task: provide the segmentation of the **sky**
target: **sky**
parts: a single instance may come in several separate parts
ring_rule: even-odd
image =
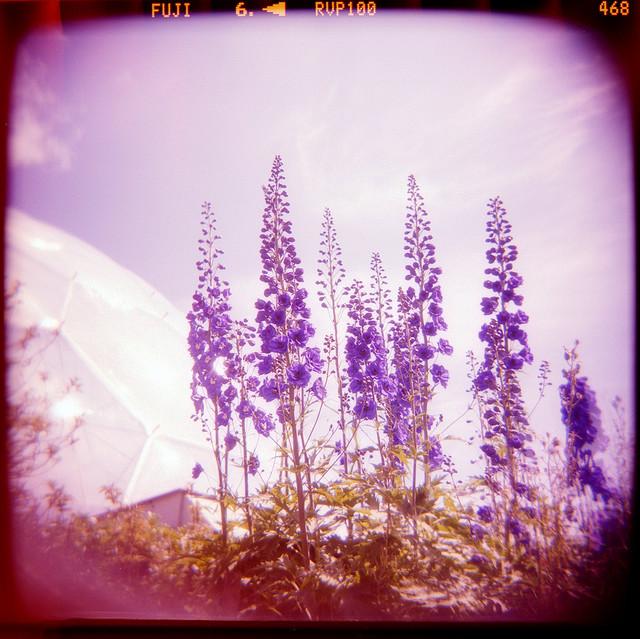
[[[444,13],[379,13],[367,19],[316,20],[311,16],[201,17],[167,22],[142,18],[79,25],[30,37],[20,50],[13,93],[10,139],[9,205],[83,239],[152,285],[186,315],[196,281],[195,261],[201,202],[210,200],[216,210],[236,317],[254,317],[253,303],[260,294],[259,235],[265,183],[275,154],[283,157],[294,231],[308,286],[313,292],[322,209],[332,209],[348,276],[368,280],[370,253],[380,251],[393,289],[404,284],[402,237],[408,174],[416,175],[430,216],[441,277],[448,338],[456,351],[447,363],[452,380],[435,401],[447,424],[464,412],[470,400],[464,353],[482,350],[477,334],[484,320],[480,310],[485,263],[484,231],[488,198],[501,195],[520,251],[517,268],[524,277],[524,310],[530,315],[529,340],[536,361],[522,377],[529,407],[536,403],[537,368],[543,358],[551,363],[553,385],[531,420],[538,432],[561,432],[558,396],[564,349],[579,338],[581,361],[607,419],[612,398],[621,395],[633,424],[632,375],[634,344],[633,191],[630,114],[625,91],[605,51],[589,33],[536,19]],[[329,326],[313,295],[312,317],[320,336]],[[447,432],[466,439],[475,426],[462,418]],[[451,441],[448,452],[466,445]]]

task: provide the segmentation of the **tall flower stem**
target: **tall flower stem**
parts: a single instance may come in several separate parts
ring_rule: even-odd
[[[405,279],[413,283],[405,291],[403,303],[406,307],[408,331],[405,347],[415,354],[415,361],[406,369],[407,377],[411,379],[414,422],[410,427],[416,432],[413,436],[413,454],[421,459],[424,472],[424,489],[428,494],[431,489],[431,441],[429,430],[432,419],[428,413],[435,386],[439,384],[446,388],[449,377],[448,371],[436,361],[437,354],[450,355],[453,350],[447,340],[441,338],[436,342],[436,334],[448,328],[443,316],[441,287],[438,283],[442,270],[436,265],[435,248],[431,231],[431,223],[423,204],[424,200],[414,176],[410,175],[408,179],[408,200],[406,210],[404,238],[404,255],[407,259]],[[414,464],[412,484],[416,484],[417,460]]]
[[[321,228],[321,238],[317,273],[318,279],[316,283],[319,287],[318,294],[322,307],[329,311],[332,330],[332,338],[329,344],[329,364],[332,364],[337,386],[338,408],[338,423],[341,440],[342,464],[344,474],[349,474],[349,443],[355,437],[347,438],[347,424],[345,404],[346,400],[342,370],[341,353],[341,344],[339,330],[340,311],[343,307],[342,299],[344,292],[342,285],[345,273],[341,256],[342,252],[338,240],[333,216],[329,208],[325,208]],[[350,513],[347,513],[347,531],[349,540],[353,539],[353,521]]]
[[[345,400],[340,354],[341,352],[339,330],[339,311],[342,307],[341,298],[343,293],[341,286],[344,276],[344,269],[341,258],[341,248],[337,240],[337,235],[334,220],[330,209],[325,208],[323,216],[321,231],[321,244],[318,274],[319,295],[322,306],[328,309],[331,321],[334,353],[331,359],[333,363],[337,386],[339,425],[342,437],[343,467],[345,473],[349,473],[348,460],[348,446],[346,429]]]
[[[265,198],[260,253],[263,267],[260,279],[266,286],[263,298],[256,302],[261,350],[258,372],[265,377],[259,392],[266,401],[278,400],[277,414],[282,428],[282,451],[290,450],[292,466],[289,470],[294,473],[300,544],[304,562],[309,566],[309,550],[305,501],[306,501],[304,460],[308,459],[303,433],[304,408],[302,404],[303,390],[309,383],[312,370],[317,373],[322,367],[319,349],[307,347],[307,342],[316,333],[308,319],[311,315],[305,301],[308,294],[303,285],[303,270],[297,257],[291,223],[288,217],[289,211],[282,159],[277,155],[273,163],[268,185],[263,188]],[[283,461],[283,472],[289,461],[286,457]]]
[[[422,199],[417,184],[411,175],[409,181],[409,204],[408,208],[413,244],[416,253],[412,257],[418,266],[415,279],[419,292],[425,288],[428,267],[424,253],[425,249],[424,244],[421,240],[421,234],[425,231],[429,232],[429,227],[424,228],[421,218],[425,213],[421,203]],[[426,490],[430,491],[430,474],[428,449],[429,445],[428,424],[428,410],[430,390],[429,385],[429,367],[424,365],[423,376],[424,393],[421,399],[416,426],[413,430],[414,455],[412,496],[415,510],[416,490],[416,481],[418,446],[417,429],[421,431],[425,441],[425,449],[423,457],[424,469],[424,485]],[[424,300],[420,300],[416,305],[419,316],[420,326],[423,327],[425,323],[425,309]],[[418,334],[418,341],[422,337],[424,346],[429,346],[429,339],[422,329]]]
[[[218,260],[223,253],[215,244],[220,239],[216,232],[214,214],[210,203],[206,202],[202,207],[201,220],[201,237],[198,242],[200,258],[195,264],[199,273],[197,288],[193,296],[192,310],[186,315],[189,325],[189,351],[193,361],[191,388],[191,397],[195,411],[191,418],[200,424],[203,431],[209,433],[218,475],[218,495],[223,543],[228,543],[227,509],[228,493],[228,454],[236,439],[229,430],[232,406],[238,394],[227,366],[233,349],[230,339],[232,324],[229,300],[231,293],[227,282],[219,276],[224,267]],[[223,438],[220,431],[227,427],[227,433]]]
[[[281,461],[279,473],[279,479],[280,483],[284,483],[288,485],[287,481],[288,474],[287,472],[289,464],[289,460],[290,452],[288,446],[287,429],[283,428],[281,432],[281,436],[280,455]]]
[[[298,432],[293,408],[295,399],[294,391],[291,387],[289,390],[289,398],[291,409],[291,418],[290,422],[294,470],[296,486],[297,500],[298,520],[301,537],[302,555],[306,566],[308,567],[310,559],[306,520],[305,494],[302,476],[300,446],[298,436]]]
[[[251,510],[249,487],[247,447],[246,420],[243,418],[241,421],[242,451],[243,457],[243,472],[244,494],[244,499],[245,513],[249,537],[253,537],[253,524]]]
[[[301,413],[302,417],[300,421],[300,438],[302,453],[305,469],[305,473],[307,485],[307,493],[309,501],[309,512],[315,513],[315,508],[314,489],[311,471],[311,464],[307,444],[307,439],[305,438],[304,425],[306,412],[305,408],[304,391],[300,390],[300,399]]]
[[[385,377],[388,381],[389,363],[389,354],[387,340],[387,323],[392,318],[391,305],[391,295],[386,274],[382,264],[380,253],[374,252],[371,258],[371,289],[378,333],[380,337],[379,357]],[[375,419],[376,441],[380,457],[380,465],[383,477],[383,485],[389,488],[388,463],[387,456],[382,442],[380,420]],[[387,423],[392,420],[392,409],[388,396],[378,384],[376,399],[384,411],[384,418]]]
[[[593,527],[592,509],[587,506],[587,487],[593,500],[600,498],[607,504],[612,497],[618,498],[617,492],[610,490],[604,472],[594,458],[594,454],[606,447],[608,440],[603,439],[600,431],[602,427],[601,412],[597,404],[595,392],[591,388],[586,377],[580,375],[580,365],[577,351],[578,341],[572,349],[565,349],[565,356],[568,366],[562,373],[566,382],[560,386],[561,410],[562,420],[565,425],[567,434],[566,452],[567,464],[566,483],[568,488],[572,488],[578,491],[578,503],[582,505],[585,511],[585,524],[588,529]]]
[[[484,394],[487,409],[482,413],[487,425],[482,440],[503,441],[504,458],[493,443],[483,443],[481,448],[488,460],[486,476],[491,489],[496,491],[495,476],[502,478],[502,506],[504,517],[504,544],[509,557],[516,545],[525,546],[529,544],[530,535],[519,514],[528,512],[529,507],[522,509],[521,500],[533,501],[533,488],[522,481],[527,479],[528,459],[535,459],[535,451],[525,445],[532,440],[517,372],[534,360],[528,345],[527,335],[521,326],[528,322],[528,316],[521,310],[511,310],[510,305],[521,307],[524,297],[516,292],[524,280],[514,269],[518,251],[511,235],[512,228],[500,198],[496,197],[489,202],[486,242],[492,246],[485,252],[489,265],[484,274],[491,276],[483,285],[495,294],[481,299],[482,313],[493,317],[481,328],[479,338],[486,343],[483,363],[473,383],[480,402],[480,393]]]
[[[218,499],[220,511],[222,542],[225,547],[228,542],[227,504],[227,486],[224,461],[221,457],[220,450],[223,444],[220,441],[220,435],[219,428],[215,428],[215,444],[214,453],[218,475]],[[214,405],[214,421],[216,421],[218,413],[217,406]]]
[[[246,320],[235,322],[234,331],[234,347],[235,357],[229,362],[239,387],[239,397],[240,401],[236,409],[240,419],[240,428],[244,493],[244,507],[247,530],[250,538],[253,537],[253,521],[250,502],[249,481],[249,474],[255,474],[258,469],[259,461],[255,455],[249,455],[247,435],[247,419],[254,416],[256,409],[254,405],[250,400],[250,392],[256,390],[257,378],[253,377],[248,380],[245,363],[253,360],[253,356],[246,356],[245,347],[254,345],[254,330]]]

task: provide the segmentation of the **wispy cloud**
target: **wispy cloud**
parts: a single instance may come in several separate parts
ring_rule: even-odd
[[[68,110],[61,99],[47,84],[44,65],[32,56],[23,55],[18,62],[17,82],[14,86],[12,115],[9,142],[9,158],[12,166],[46,166],[62,171],[71,170],[74,154],[74,147],[81,135],[81,128],[74,123]]]
[[[61,170],[70,170],[72,161],[72,151],[69,143],[56,135],[47,121],[38,117],[34,111],[28,108],[22,108],[14,116],[12,132],[10,139],[10,161],[15,166],[50,165]]]

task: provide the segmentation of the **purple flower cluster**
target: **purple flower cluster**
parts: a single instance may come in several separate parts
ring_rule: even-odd
[[[487,472],[491,474],[502,468],[507,470],[512,488],[517,495],[517,473],[516,452],[526,458],[534,458],[534,450],[525,446],[532,438],[528,431],[528,421],[522,397],[518,374],[525,364],[530,364],[533,359],[523,327],[528,321],[528,316],[520,309],[524,298],[518,291],[524,280],[514,269],[518,251],[511,234],[512,229],[500,199],[496,197],[489,202],[487,230],[488,236],[486,241],[490,246],[486,253],[489,266],[484,273],[489,276],[483,285],[494,294],[481,300],[481,309],[485,315],[491,316],[490,320],[482,326],[478,337],[485,343],[484,360],[474,380],[474,391],[485,394],[483,399],[484,443],[481,447],[489,462]],[[508,458],[501,457],[494,439],[500,439],[504,444]]]
[[[194,466],[192,470],[192,477],[194,480],[199,478],[199,477],[204,471],[204,469],[200,463],[199,462],[194,465]]]
[[[189,323],[188,345],[193,362],[191,388],[191,396],[195,409],[192,419],[199,421],[211,444],[216,464],[223,540],[227,538],[226,499],[228,492],[228,463],[230,454],[240,443],[245,473],[256,474],[259,462],[253,455],[247,460],[247,447],[245,421],[249,419],[259,423],[266,435],[273,428],[268,417],[257,409],[253,401],[259,386],[258,378],[247,375],[247,365],[254,363],[255,330],[246,320],[232,321],[230,314],[230,290],[228,282],[219,274],[225,269],[219,260],[223,252],[215,244],[220,238],[216,231],[216,220],[209,202],[202,207],[201,236],[198,242],[199,259],[196,263],[198,282],[191,310],[186,317]],[[197,479],[204,470],[198,462],[192,470],[192,478]],[[231,430],[235,415],[240,428]],[[248,499],[248,481],[245,485],[245,498]]]
[[[470,527],[470,531],[471,535],[474,540],[481,541],[487,533],[487,530],[483,526],[473,523],[472,523]]]
[[[575,346],[571,351],[567,351],[565,358],[570,362],[569,369],[562,372],[567,381],[560,386],[561,410],[562,421],[565,425],[567,433],[568,481],[572,485],[579,485],[583,490],[590,487],[594,499],[599,495],[607,502],[612,495],[603,472],[594,460],[593,455],[601,428],[601,412],[597,404],[595,392],[590,388],[587,378],[578,376],[579,368]]]
[[[204,401],[212,402],[216,428],[228,426],[234,402],[237,398],[237,391],[232,382],[235,371],[231,338],[233,324],[230,314],[230,290],[228,282],[220,277],[220,273],[224,268],[219,259],[223,251],[216,246],[216,241],[221,238],[216,234],[215,217],[209,202],[202,206],[201,237],[198,241],[198,250],[201,258],[195,263],[199,274],[197,288],[193,298],[192,310],[186,315],[189,325],[188,346],[193,361],[191,389],[191,398],[195,408],[194,420],[204,420]]]
[[[411,434],[416,445],[420,437],[430,451],[429,462],[438,467],[443,463],[437,445],[432,446],[426,443],[431,441],[427,434],[431,420],[427,410],[435,386],[447,387],[449,372],[438,360],[440,356],[452,355],[453,349],[449,342],[438,334],[447,329],[442,307],[442,295],[439,279],[442,271],[436,264],[435,251],[429,218],[423,204],[423,199],[413,174],[408,178],[408,201],[404,234],[404,255],[407,261],[405,279],[411,283],[406,290],[399,289],[397,300],[397,319],[391,324],[390,339],[393,345],[392,365],[396,384],[396,392],[390,408],[387,431],[394,444],[406,444]]]
[[[354,398],[353,413],[358,420],[374,420],[377,416],[377,407],[376,394],[384,392],[384,388],[389,388],[386,370],[386,358],[369,297],[361,281],[355,280],[349,290],[349,299],[347,305],[349,322],[345,349],[347,369],[348,389]]]
[[[436,354],[451,355],[454,350],[445,338],[436,339],[438,334],[447,329],[441,304],[443,299],[439,280],[442,270],[436,265],[435,250],[430,222],[423,204],[424,199],[412,174],[408,180],[408,201],[404,235],[404,256],[407,260],[405,279],[413,283],[406,289],[406,297],[412,310],[410,322],[416,329],[415,355],[428,366],[428,361],[435,358]],[[430,368],[433,383],[446,387],[448,382],[448,371],[440,364],[432,362]]]
[[[485,505],[478,508],[477,512],[478,516],[483,522],[487,523],[491,523],[493,520],[493,511],[490,506]]]
[[[257,432],[261,435],[268,437],[270,433],[274,430],[275,426],[270,416],[266,413],[259,409],[255,409],[252,416],[254,426]]]
[[[600,466],[591,460],[591,462],[580,467],[578,473],[578,482],[585,488],[589,486],[594,497],[600,495],[606,503],[614,495],[608,487],[606,478]]]
[[[572,456],[583,456],[589,451],[596,438],[601,427],[601,412],[597,404],[595,392],[590,388],[586,377],[576,377],[573,386],[570,380],[560,386],[561,408],[562,421],[567,428]],[[565,377],[571,377],[567,372],[563,371]]]
[[[255,305],[261,351],[257,358],[257,370],[263,381],[258,392],[265,401],[279,400],[281,409],[279,415],[280,419],[287,419],[289,390],[304,389],[309,385],[312,373],[321,371],[322,363],[319,349],[309,346],[309,340],[315,335],[315,330],[309,321],[310,313],[306,303],[307,292],[303,285],[303,270],[296,252],[291,222],[288,218],[289,207],[281,157],[275,156],[268,185],[264,188],[265,206],[260,237],[261,243],[260,254],[263,268],[260,279],[266,286],[263,299],[258,299]],[[255,424],[258,431],[264,433],[271,430],[264,419],[259,419]]]
[[[436,470],[441,468],[445,462],[445,456],[443,452],[441,443],[438,439],[434,437],[429,437],[429,449],[428,454],[430,469],[432,470]]]
[[[392,368],[394,372],[395,391],[390,403],[389,417],[386,429],[392,445],[405,445],[413,428],[423,430],[427,420],[418,418],[419,406],[426,402],[428,390],[425,386],[426,373],[422,360],[416,356],[414,347],[416,342],[418,322],[410,320],[416,316],[412,313],[411,304],[404,291],[398,289],[397,319],[392,323],[390,337],[393,347]]]
[[[371,270],[369,319],[373,314],[373,320],[379,336],[381,347],[378,352],[377,368],[378,378],[374,386],[374,395],[381,411],[379,415],[391,446],[404,446],[408,443],[412,420],[409,397],[411,363],[406,344],[406,336],[400,328],[398,322],[393,320],[391,292],[388,287],[388,280],[379,254],[373,252],[370,265]],[[434,445],[429,454],[434,462],[441,466],[444,459],[439,443],[434,439]],[[389,452],[389,460],[396,469],[403,469],[403,464],[395,454]],[[394,356],[389,362],[389,348],[392,344]],[[405,293],[401,288],[398,295],[406,301]],[[399,383],[398,374],[403,375],[404,384]],[[403,308],[408,309],[410,305],[406,303]],[[423,449],[428,447],[425,441]]]
[[[515,539],[517,544],[528,547],[530,542],[530,534],[524,525],[515,517],[509,516],[506,523],[509,531]]]
[[[225,444],[226,448],[230,451],[233,450],[238,442],[238,438],[233,434],[231,432],[227,432],[224,439]]]
[[[252,475],[256,475],[260,467],[260,463],[258,457],[252,453],[249,458],[247,465],[247,469],[248,473]]]

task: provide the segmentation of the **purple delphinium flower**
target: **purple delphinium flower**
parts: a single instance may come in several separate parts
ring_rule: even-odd
[[[247,464],[247,469],[248,473],[252,475],[256,475],[260,467],[260,463],[259,459],[256,455],[252,453],[249,457]]]
[[[230,314],[230,289],[228,283],[221,278],[220,273],[224,268],[220,262],[220,258],[223,253],[215,244],[219,238],[215,226],[216,221],[210,203],[205,203],[202,208],[201,233],[198,249],[201,257],[195,264],[199,273],[197,288],[193,296],[192,310],[186,315],[189,325],[188,345],[193,360],[191,394],[195,409],[194,420],[204,420],[204,401],[208,400],[214,403],[217,411],[229,413],[236,394],[229,377],[229,363],[232,353],[232,346],[230,336],[233,324]]]
[[[300,387],[306,387],[310,379],[310,373],[303,363],[295,363],[287,370],[287,379],[293,386]]]
[[[446,339],[440,338],[438,341],[438,351],[445,355],[451,355],[453,352],[453,348]]]
[[[273,365],[274,361],[272,355],[266,355],[261,357],[258,364],[257,371],[259,375],[266,375],[270,373],[273,369]]]
[[[300,320],[297,325],[288,331],[288,337],[292,344],[301,347],[305,346],[310,338],[315,334],[315,330],[307,320]]]
[[[439,359],[453,353],[452,345],[437,335],[448,328],[443,315],[442,301],[443,297],[439,281],[442,271],[436,262],[431,223],[423,203],[423,198],[412,174],[408,180],[408,193],[404,234],[405,280],[410,283],[407,288],[398,290],[398,308],[397,319],[392,325],[390,335],[393,346],[392,366],[397,382],[397,393],[391,405],[389,430],[392,438],[394,429],[408,429],[410,442],[417,451],[419,439],[428,448],[430,419],[429,406],[436,385],[447,386],[449,377],[448,372]],[[422,458],[425,464],[425,483],[428,477],[430,460],[427,456]],[[416,464],[412,469],[415,475]]]
[[[582,451],[590,450],[601,428],[601,412],[597,404],[595,392],[590,388],[586,377],[578,377],[579,365],[574,347],[566,356],[570,364],[569,370],[563,370],[563,377],[568,381],[560,386],[561,408],[561,414],[562,420],[566,427],[572,456],[578,456]]]
[[[315,372],[320,372],[322,369],[323,361],[321,357],[320,349],[313,347],[315,348],[306,348],[304,355],[304,360],[308,370]]]
[[[602,432],[601,412],[597,404],[596,395],[589,385],[586,377],[579,376],[580,366],[578,359],[577,344],[570,350],[566,350],[565,357],[568,363],[568,369],[561,371],[566,382],[560,386],[561,410],[561,417],[567,431],[567,480],[570,485],[578,486],[583,491],[589,487],[594,498],[601,496],[605,502],[609,500],[613,493],[609,490],[605,476],[601,468],[594,460],[594,453],[606,449],[607,441]]]
[[[229,432],[227,432],[224,439],[225,444],[228,450],[231,451],[236,445],[238,441],[238,439],[236,436]]]
[[[527,496],[529,492],[529,488],[528,487],[525,483],[521,482],[515,482],[515,483],[513,487],[515,491],[518,495],[525,496]]]
[[[486,315],[492,315],[498,307],[499,301],[497,297],[488,297],[490,298],[484,297],[486,298],[482,298],[481,304],[481,308],[482,312]]]
[[[434,347],[424,344],[418,344],[415,348],[415,354],[420,360],[426,361],[434,357],[436,350]]]
[[[446,388],[448,381],[449,377],[449,373],[443,366],[438,364],[434,364],[431,370],[432,374],[432,378],[435,384],[439,384]]]
[[[479,447],[491,461],[492,465],[500,465],[502,460],[500,456],[497,452],[494,446],[489,444],[485,444]]]
[[[314,356],[307,356],[309,338],[315,333],[310,321],[310,312],[306,302],[308,294],[304,286],[304,273],[296,248],[289,212],[289,205],[281,157],[275,156],[268,183],[263,189],[265,201],[260,238],[260,256],[262,264],[260,280],[265,286],[262,297],[255,303],[261,354],[272,354],[274,360],[272,370],[265,374],[261,391],[274,399],[274,388],[277,393],[276,415],[282,427],[283,443],[288,443],[280,448],[284,467],[287,457],[294,468],[300,541],[305,561],[308,567],[309,557],[305,503],[306,497],[302,474],[303,461],[308,459],[305,440],[302,433],[305,416],[305,399],[309,397],[308,384],[311,372],[305,363]]]
[[[510,353],[503,358],[502,362],[506,370],[519,370],[522,368],[524,361],[518,354]]]
[[[489,266],[485,271],[488,278],[483,285],[495,295],[481,299],[482,312],[490,318],[481,328],[479,337],[485,343],[484,360],[474,378],[474,392],[478,395],[484,421],[483,438],[502,437],[506,450],[506,459],[501,459],[493,445],[485,444],[480,447],[491,462],[486,472],[491,475],[501,467],[503,472],[507,473],[514,497],[521,493],[516,489],[519,484],[518,478],[527,467],[526,460],[531,456],[524,453],[524,443],[529,440],[527,419],[518,374],[533,359],[527,343],[527,335],[522,327],[528,320],[527,315],[518,308],[523,302],[523,296],[517,292],[524,280],[514,269],[518,251],[511,234],[512,228],[501,200],[497,197],[489,201],[487,229],[489,249],[485,252]]]
[[[446,330],[447,325],[443,318],[442,295],[439,278],[443,270],[436,265],[435,248],[431,231],[431,224],[423,204],[423,198],[414,176],[410,175],[408,181],[408,200],[404,236],[404,254],[407,261],[405,268],[407,272],[405,279],[411,282],[406,294],[420,326],[416,341],[417,345],[432,346],[428,337],[435,337],[438,332]],[[454,350],[445,341],[446,346],[440,353],[448,355]]]
[[[583,488],[589,486],[594,497],[600,495],[607,503],[613,494],[607,486],[607,481],[601,468],[592,460],[590,464],[581,466],[578,471],[578,480]]]
[[[528,546],[530,541],[530,536],[524,525],[516,518],[510,515],[507,519],[506,524],[509,531],[513,536],[518,544],[524,546]]]
[[[204,202],[201,214],[201,236],[198,241],[199,258],[196,263],[198,281],[191,310],[187,315],[189,326],[188,342],[189,352],[193,361],[191,387],[191,397],[195,410],[192,419],[200,424],[203,431],[209,435],[218,472],[218,491],[221,514],[223,539],[227,540],[226,511],[227,507],[228,481],[226,470],[229,452],[235,445],[237,439],[227,431],[223,441],[221,429],[228,429],[236,402],[247,398],[239,396],[236,385],[243,374],[243,361],[234,350],[234,342],[237,336],[237,324],[232,321],[230,314],[230,301],[231,293],[228,282],[222,278],[221,272],[225,269],[220,260],[223,252],[216,244],[220,237],[217,233],[215,216],[210,203]],[[195,477],[201,472],[197,466],[192,473]],[[247,409],[244,404],[240,411]]]
[[[415,351],[419,322],[410,322],[411,304],[403,289],[398,289],[398,317],[392,323],[390,333],[390,342],[393,347],[391,365],[393,372],[393,383],[389,391],[389,399],[390,409],[387,417],[386,432],[392,446],[405,445],[416,428],[422,426],[418,422],[419,406],[425,395],[425,363],[415,355]],[[424,424],[426,420],[419,420]],[[421,429],[424,433],[427,429]]]
[[[199,477],[204,471],[204,469],[200,463],[196,463],[193,468],[192,471],[192,477],[194,480],[199,478]]]
[[[236,410],[240,418],[247,418],[252,415],[255,408],[248,400],[242,400],[236,408]]]
[[[507,444],[511,447],[515,449],[519,449],[523,447],[525,439],[522,433],[514,432],[506,437]]]
[[[470,531],[472,536],[475,540],[481,541],[487,533],[487,530],[482,526],[478,524],[472,523],[470,527]]]
[[[429,437],[429,446],[428,457],[431,470],[437,470],[441,468],[445,459],[445,458],[440,441],[434,437]]]
[[[484,370],[479,373],[475,381],[475,386],[478,391],[482,391],[496,388],[496,380],[493,374],[490,370]]]
[[[375,419],[377,406],[376,405],[375,400],[365,397],[359,397],[356,400],[353,412],[358,419],[367,420],[371,420]]]
[[[327,397],[327,392],[325,387],[321,379],[322,378],[317,378],[311,386],[311,390],[313,394],[318,400],[322,401]]]
[[[279,398],[280,396],[278,381],[275,379],[266,379],[263,383],[259,390],[260,395],[265,401],[269,402]]]
[[[377,405],[375,397],[376,382],[385,376],[385,366],[381,363],[384,358],[381,339],[378,333],[374,314],[371,305],[371,300],[360,280],[354,280],[349,290],[349,298],[347,304],[349,322],[345,347],[346,370],[349,383],[349,391],[354,395],[354,408],[353,413],[358,420],[374,420],[377,415]]]
[[[252,417],[255,429],[260,434],[266,437],[274,430],[275,426],[270,416],[260,409],[256,409],[254,412]]]
[[[491,523],[493,520],[493,512],[490,506],[485,505],[478,508],[477,513],[479,518],[486,523]]]
[[[283,424],[294,419],[294,410],[285,399],[288,389],[301,390],[307,386],[312,372],[316,372],[321,365],[317,349],[306,347],[315,331],[309,320],[310,313],[306,304],[307,292],[303,285],[303,272],[296,250],[289,213],[289,207],[281,157],[275,156],[268,184],[264,189],[265,207],[262,220],[260,256],[262,261],[260,280],[265,286],[263,297],[255,303],[261,349],[257,371],[263,380],[259,393],[267,401],[279,400],[277,414]]]

